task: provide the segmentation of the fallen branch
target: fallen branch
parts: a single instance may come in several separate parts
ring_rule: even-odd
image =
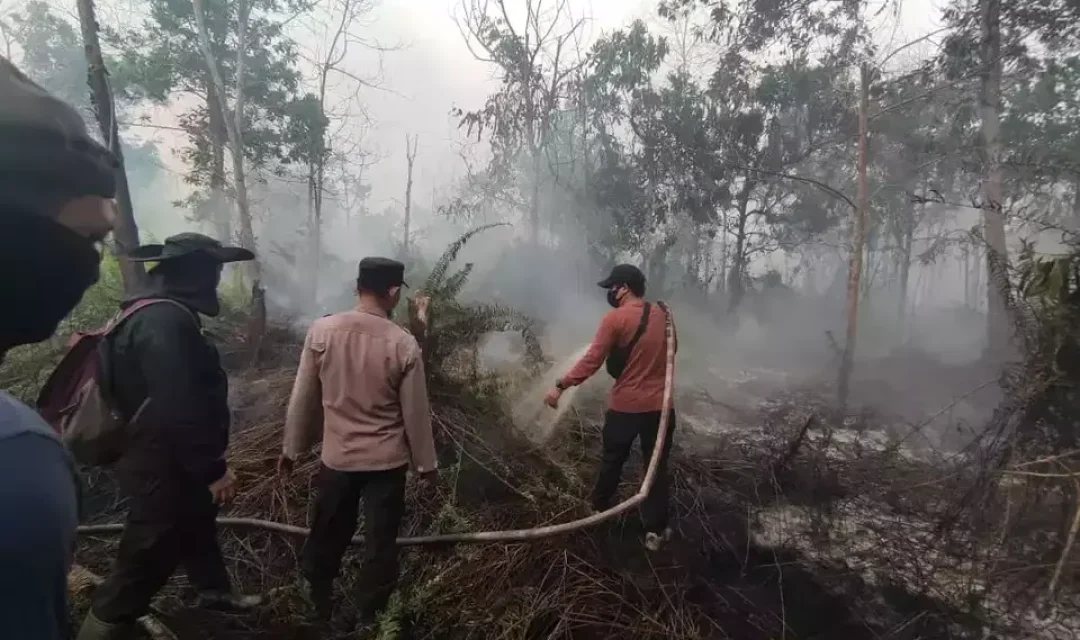
[[[805,423],[791,443],[782,457],[773,464],[771,470],[772,477],[776,477],[787,467],[797,454],[801,447],[809,430],[816,420],[816,418],[812,413],[807,419]]]
[[[1080,499],[1075,506],[1075,513],[1061,556],[1056,564],[1052,578],[1048,587],[1048,598],[1053,598],[1063,571],[1076,540],[1078,532],[1080,532]],[[1072,476],[1076,489],[1076,495],[1080,498],[1080,476],[1073,474]],[[1069,471],[1068,467],[1060,459],[1055,461],[1067,471]]]

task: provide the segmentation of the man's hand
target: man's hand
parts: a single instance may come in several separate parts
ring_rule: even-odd
[[[295,460],[286,456],[285,454],[281,454],[277,460],[276,469],[277,475],[282,478],[288,478],[292,473],[295,467]]]
[[[554,409],[558,409],[558,404],[562,394],[564,391],[556,387],[552,387],[546,394],[544,400],[545,404]]]
[[[438,478],[438,474],[437,470],[433,469],[419,474],[419,479],[425,486],[430,487],[434,487],[437,483]]]
[[[431,299],[429,296],[418,296],[413,297],[413,303],[414,301],[416,319],[426,326],[428,318],[428,311]]]
[[[231,469],[227,469],[225,474],[220,478],[209,486],[209,488],[215,505],[222,505],[232,501],[235,497],[237,480],[235,475]]]

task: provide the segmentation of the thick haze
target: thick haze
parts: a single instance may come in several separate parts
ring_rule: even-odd
[[[367,205],[372,212],[402,208],[405,179],[405,135],[420,136],[414,176],[414,200],[421,206],[429,207],[433,196],[445,195],[467,171],[462,152],[471,158],[474,166],[481,166],[484,150],[469,142],[449,112],[455,106],[466,110],[479,108],[497,85],[495,68],[473,57],[454,20],[460,13],[460,3],[453,0],[372,0],[372,10],[353,31],[387,50],[380,52],[353,47],[343,65],[352,73],[375,83],[379,88],[365,87],[356,92],[355,82],[339,79],[334,88],[343,105],[355,94],[367,115],[365,119],[353,103],[348,106],[355,114],[352,130],[363,133],[364,146],[374,162],[365,176],[373,191]],[[586,47],[594,38],[627,25],[635,19],[644,19],[661,34],[671,29],[654,15],[656,3],[651,0],[573,0],[574,13],[588,18]],[[876,35],[884,50],[933,34],[938,27],[939,3],[935,0],[906,0],[898,20],[889,12],[876,18],[883,26]],[[126,24],[139,15],[138,5],[127,0],[104,0],[98,3],[103,24]],[[167,150],[161,156],[172,177],[169,181],[169,197],[179,198],[188,192],[180,176],[183,168],[178,158]],[[147,122],[155,126],[176,126],[175,114],[166,109],[155,109]],[[299,25],[293,35],[307,52],[313,49],[312,27]],[[151,136],[172,150],[180,143],[176,134],[160,129]],[[74,3],[49,0],[68,15],[74,14]],[[2,0],[3,11],[17,8],[23,0]],[[901,66],[904,57],[900,55],[892,64]],[[137,133],[150,135],[144,127]]]
[[[295,243],[306,215],[305,183],[268,177],[251,188],[252,209],[257,217],[259,248],[270,270],[281,274],[277,285],[268,278],[270,301],[299,321],[348,305],[356,259],[369,254],[393,255],[400,242],[406,178],[405,136],[418,136],[413,192],[413,239],[429,261],[469,225],[440,217],[431,210],[454,196],[470,168],[479,169],[487,162],[485,145],[468,139],[450,109],[477,110],[498,87],[497,68],[473,57],[454,18],[462,11],[458,2],[443,0],[385,0],[374,3],[351,31],[364,45],[354,44],[329,86],[331,112],[348,116],[331,124],[331,143],[354,168],[363,166],[362,180],[372,191],[362,206],[367,216],[361,221],[338,194],[327,194],[319,309],[305,308],[297,269],[273,258],[276,248]],[[716,301],[676,300],[683,337],[682,377],[699,383],[717,377],[726,381],[746,370],[778,363],[811,377],[832,375],[835,367],[826,331],[842,343],[847,251],[842,251],[845,225],[791,255],[781,251],[756,255],[747,268],[755,277],[775,268],[796,287],[799,298],[765,301],[763,316],[747,303],[733,332],[715,330],[726,323]],[[545,349],[558,360],[576,352],[588,341],[606,305],[595,284],[602,271],[566,231],[538,263],[522,263],[513,243],[523,230],[500,228],[481,234],[462,252],[460,261],[478,263],[465,298],[508,303],[545,323]],[[865,301],[858,355],[862,360],[883,357],[901,343],[919,347],[949,366],[973,362],[982,349],[985,320],[957,311],[968,298],[985,303],[984,284],[965,282],[958,252],[929,264],[912,266],[909,300],[917,312],[903,330],[896,328],[895,290],[872,290]],[[193,226],[173,204],[191,193],[183,178],[185,168],[176,151],[186,141],[176,129],[182,97],[170,104],[140,113],[123,133],[129,144],[139,138],[159,144],[159,159],[146,161],[161,171],[150,177],[133,177],[136,214],[145,236],[160,238]],[[942,10],[934,0],[908,0],[897,13],[869,9],[881,55],[902,49],[885,64],[887,72],[898,73],[931,53],[940,42],[938,19]],[[643,18],[657,34],[678,37],[672,26],[655,17],[656,0],[574,0],[574,15],[587,18],[582,54],[596,38]],[[296,20],[290,27],[304,60],[318,58],[333,11],[321,8]],[[135,28],[142,19],[140,5],[129,0],[102,0],[98,5],[103,26]],[[952,230],[970,229],[977,219],[975,210],[940,210],[941,224]],[[920,397],[914,391],[899,404],[924,403],[930,408],[943,399]],[[510,347],[493,342],[485,354],[497,360]],[[17,10],[23,0],[0,0],[0,13]],[[73,2],[51,2],[63,15],[74,16]],[[856,373],[865,382],[884,372],[865,368]],[[314,66],[300,64],[310,91]],[[702,63],[693,69],[707,76],[712,63]],[[545,207],[557,207],[557,197],[545,201]],[[926,249],[916,240],[915,255]],[[903,378],[904,370],[884,371]]]

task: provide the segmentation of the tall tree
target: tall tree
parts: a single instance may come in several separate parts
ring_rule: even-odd
[[[234,103],[231,114],[223,97],[218,103],[228,138],[231,152],[235,200],[240,222],[240,244],[255,253],[256,247],[253,222],[249,206],[245,168],[244,123],[245,94],[248,20],[250,16],[250,0],[239,0],[235,71],[235,79],[233,89]],[[253,346],[252,359],[257,359],[265,329],[266,311],[260,262],[257,258],[247,263],[251,286],[253,317],[249,338]],[[219,96],[229,95],[213,49],[206,23],[203,0],[192,0],[201,49],[214,86]]]
[[[407,178],[405,194],[404,225],[402,243],[402,255],[408,257],[410,249],[410,240],[412,209],[413,172],[417,151],[418,137],[406,135],[406,148]]]
[[[862,293],[860,282],[863,272],[863,257],[870,197],[869,188],[869,123],[871,68],[867,62],[860,68],[860,80],[858,154],[857,174],[858,178],[856,205],[853,211],[847,296],[847,326],[838,383],[838,406],[841,413],[846,409],[858,332],[858,317],[859,303]]]
[[[1008,346],[1010,332],[1007,304],[1011,290],[1008,273],[1008,257],[1005,232],[1003,179],[1001,165],[1000,127],[1001,87],[1003,64],[1001,34],[1001,0],[980,0],[980,76],[981,96],[980,109],[985,173],[983,209],[985,239],[987,244],[988,292],[988,349],[999,354]]]
[[[569,92],[572,80],[583,63],[576,50],[584,22],[572,16],[569,0],[553,0],[554,5],[546,6],[544,0],[524,0],[523,6],[513,7],[505,0],[462,0],[462,29],[468,45],[478,59],[496,65],[501,71],[500,88],[481,109],[461,114],[461,124],[479,138],[487,131],[493,154],[490,172],[500,177],[516,172],[520,164],[524,164],[524,179],[518,188],[526,195],[527,209],[526,216],[532,245],[539,245],[541,220],[544,156],[550,142],[555,120]],[[510,16],[522,10],[525,17],[516,21]]]
[[[198,188],[188,201],[198,219],[212,221],[221,241],[233,241],[235,221],[228,208],[229,195],[236,199],[235,185],[230,185],[225,152],[229,143],[228,120],[233,118],[229,104],[235,104],[234,82],[225,83],[226,94],[221,94],[210,72],[191,0],[141,0],[145,18],[136,29],[106,34],[120,52],[113,73],[126,98],[166,104],[179,92],[195,98],[180,116],[181,126],[187,133],[189,145],[180,152],[187,165],[186,181]],[[248,81],[244,87],[243,158],[256,170],[288,154],[283,134],[300,80],[295,43],[283,31],[290,15],[305,8],[304,0],[250,0],[246,2],[202,0],[202,15],[209,46],[223,78],[236,77],[236,65],[242,59]],[[238,55],[239,27],[244,22],[245,56]],[[247,19],[240,21],[240,8],[246,12]]]
[[[139,245],[139,238],[119,134],[119,128],[112,89],[109,83],[98,35],[99,29],[94,7],[93,0],[78,0],[79,15],[87,63],[88,79],[91,90],[92,102],[103,138],[118,161],[115,176],[118,215],[114,234],[124,287],[129,292],[135,290],[143,281],[145,273],[142,263],[132,262],[125,258],[128,252]]]

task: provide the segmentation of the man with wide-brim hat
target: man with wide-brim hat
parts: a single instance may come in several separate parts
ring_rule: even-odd
[[[145,300],[166,301],[139,307],[107,337],[101,354],[106,385],[115,409],[137,427],[116,468],[120,489],[128,499],[129,512],[113,569],[98,591],[77,640],[112,640],[131,637],[138,618],[148,612],[151,600],[178,567],[183,567],[202,605],[235,609],[250,608],[258,599],[235,595],[218,545],[215,519],[220,506],[230,501],[236,493],[236,479],[226,462],[230,422],[227,379],[215,347],[203,336],[200,315],[215,317],[221,310],[217,291],[224,263],[254,260],[251,250],[228,246],[200,233],[184,233],[167,238],[164,243],[140,246],[128,254],[129,260],[158,263],[149,271],[147,287],[122,303],[122,309]]]

